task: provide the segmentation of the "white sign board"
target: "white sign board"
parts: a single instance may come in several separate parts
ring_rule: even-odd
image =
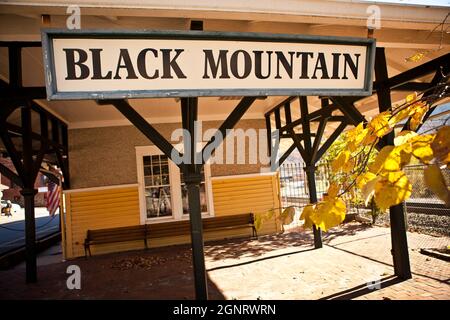
[[[371,95],[373,60],[375,44],[373,39],[306,37],[288,35],[240,34],[196,32],[144,32],[140,33],[120,32],[83,32],[47,30],[43,32],[43,41],[48,99],[102,99],[144,97],[174,97],[239,95],[248,96],[277,95]]]

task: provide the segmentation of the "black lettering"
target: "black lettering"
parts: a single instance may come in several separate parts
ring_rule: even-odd
[[[311,79],[317,79],[316,74],[317,70],[321,70],[322,74],[321,80],[322,79],[329,79],[328,72],[325,59],[324,53],[320,53],[322,52],[318,53],[318,56],[314,71],[313,75]]]
[[[216,64],[214,58],[212,50],[203,50],[205,55],[205,59],[204,72],[203,79],[209,79],[210,77],[208,74],[208,65],[210,66],[211,74],[214,79],[217,78],[218,69],[220,64],[221,70],[221,75],[218,77],[221,79],[229,79],[230,77],[228,73],[227,54],[229,50],[219,50],[219,54],[218,59]]]
[[[103,49],[88,49],[90,50],[92,54],[92,58],[93,74],[92,79],[96,80],[107,79],[111,79],[112,77],[112,71],[110,71],[104,76],[102,76],[101,65],[101,61],[100,54]]]
[[[350,54],[345,54],[344,52],[344,77],[343,75],[342,79],[348,79],[347,74],[347,65],[349,66],[352,72],[355,79],[357,79],[359,60],[359,58],[360,54],[355,54],[356,59],[356,63],[351,59]]]
[[[149,52],[153,53],[154,57],[157,58],[158,56],[158,51],[154,49],[150,48],[148,48],[141,51],[138,56],[137,67],[138,65],[138,70],[140,74],[143,78],[150,79],[155,79],[159,77],[159,70],[155,70],[152,76],[149,76],[147,72],[146,61],[146,56],[147,52]]]
[[[88,67],[84,64],[87,60],[88,57],[87,52],[81,49],[62,49],[66,54],[66,61],[67,75],[66,80],[79,80],[86,79],[89,75],[90,72]],[[76,73],[76,66],[79,66],[80,74],[77,78]],[[79,53],[78,54],[78,61],[75,61],[75,52]]]
[[[333,59],[333,73],[331,79],[339,79],[339,58],[341,54],[342,53],[332,53]]]
[[[298,78],[303,79],[309,79],[308,74],[308,57],[313,57],[313,53],[311,52],[297,52],[296,57],[298,58],[300,55],[302,59],[301,63],[302,69],[301,76]]]
[[[274,51],[266,51],[267,55],[268,55],[267,62],[267,75],[262,75],[262,55],[263,51],[253,51],[253,52],[255,56],[255,74],[258,79],[267,79],[271,74],[271,56],[273,52]]]
[[[247,77],[250,73],[252,68],[251,67],[251,59],[250,54],[243,50],[237,50],[232,54],[230,62],[231,66],[230,66],[232,74],[237,78],[239,79],[243,79]],[[238,60],[240,52],[243,56],[244,60],[244,71],[242,75],[239,75],[238,64]]]
[[[127,75],[126,79],[138,79],[134,70],[129,54],[127,49],[120,49],[120,52],[119,59],[114,79],[121,79],[121,77],[119,73],[120,69],[124,69],[123,68],[127,70]]]
[[[283,52],[277,51],[276,50],[277,62],[277,75],[274,77],[277,79],[281,79],[280,72],[280,61],[284,68],[284,69],[291,79],[292,79],[293,73],[293,60],[294,52],[288,52],[290,56],[290,63],[284,55]]]
[[[170,56],[170,52],[173,50],[171,49],[161,49],[161,50],[163,57],[163,74],[161,78],[164,79],[171,79],[173,78],[171,72],[171,70],[173,70],[178,78],[186,78],[181,69],[176,61],[176,60],[184,49],[175,49],[175,55],[171,60]]]

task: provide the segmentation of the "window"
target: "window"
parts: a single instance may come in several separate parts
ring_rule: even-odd
[[[201,212],[206,214],[208,210],[207,207],[206,182],[204,168],[203,168],[201,173],[202,177],[202,180],[200,186],[200,198]],[[188,198],[187,191],[187,187],[184,181],[183,173],[181,172],[180,171],[181,188],[182,194],[183,214],[188,214],[189,212]]]
[[[141,223],[154,223],[173,220],[188,219],[189,208],[188,203],[187,189],[183,175],[176,164],[175,164],[155,146],[148,146],[146,147],[136,147],[137,172],[139,187],[139,198],[141,217]],[[200,188],[200,194],[202,214],[206,216],[213,215],[213,211],[210,180],[210,164],[205,164],[202,173],[202,180]]]
[[[144,184],[144,188],[146,208],[146,214],[147,218],[172,216],[172,212],[169,170],[169,165],[167,156],[163,155],[154,155],[152,156],[143,156]]]

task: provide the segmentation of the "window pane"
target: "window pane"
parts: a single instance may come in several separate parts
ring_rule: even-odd
[[[170,182],[169,175],[163,175],[161,176],[162,178],[162,184],[166,185],[170,184]]]
[[[143,157],[144,163],[144,175],[145,191],[147,215],[148,218],[172,216],[170,185],[170,178],[168,172],[168,161],[166,156],[147,156]],[[162,168],[166,168],[166,174],[162,174]]]
[[[206,189],[205,184],[203,181],[200,186],[200,200],[201,212],[207,212],[207,204]],[[182,198],[183,210],[183,214],[188,214],[189,212],[189,206],[188,201],[187,188],[185,184],[184,184],[180,187],[182,187]]]
[[[205,180],[204,167],[202,167],[201,176],[200,194],[200,198],[201,212],[207,212],[207,201],[205,187]],[[187,188],[184,182],[184,176],[182,172],[181,171],[180,175],[182,194],[183,214],[187,214],[189,213],[189,209],[187,192]]]
[[[170,187],[160,187],[156,188],[152,188],[146,189],[147,218],[158,217],[171,216],[172,214],[171,202],[170,193]]]
[[[201,212],[207,212],[207,202],[206,191],[206,187],[205,183],[202,183],[200,186],[200,198],[201,208]]]
[[[153,175],[153,184],[154,186],[158,186],[162,185],[161,181],[161,177],[158,175]]]
[[[189,213],[188,209],[189,209],[188,203],[187,188],[185,184],[182,184],[181,186],[182,196],[183,214],[187,214]]]

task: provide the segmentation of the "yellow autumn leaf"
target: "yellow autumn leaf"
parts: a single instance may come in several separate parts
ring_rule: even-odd
[[[380,209],[384,211],[393,206],[401,203],[410,197],[412,188],[411,184],[406,176],[403,171],[398,171],[396,172],[389,172],[381,176],[375,185],[375,190],[374,195],[375,201],[377,205]]]
[[[346,136],[346,140],[350,151],[352,152],[362,145],[366,145],[370,143],[370,139],[366,138],[369,132],[369,128],[364,128],[364,124],[361,122],[354,128],[348,131]]]
[[[270,209],[269,211],[262,213],[256,213],[255,216],[255,228],[259,230],[264,223],[266,221],[271,220],[274,214],[278,209]]]
[[[283,225],[287,225],[293,222],[294,217],[295,213],[295,208],[293,207],[288,207],[283,210],[284,211],[280,214],[280,218]]]
[[[353,141],[348,141],[346,147],[349,151],[351,153],[355,152],[358,148],[358,145]]]
[[[338,172],[348,161],[350,157],[350,153],[348,150],[344,150],[342,151],[341,151],[336,159],[332,161],[331,167],[333,172]]]
[[[377,183],[381,178],[382,177],[377,176],[376,177],[368,181],[362,186],[361,191],[361,196],[366,206],[367,206],[373,196],[375,191],[375,187]]]
[[[369,122],[367,126],[369,130],[370,133],[373,134],[378,137],[382,137],[388,133],[392,130],[392,128],[389,124],[389,120],[391,116],[390,112],[386,111],[379,114]]]
[[[364,128],[363,125],[363,123],[361,122],[355,127],[347,131],[346,135],[347,141],[349,141],[356,140],[359,135],[360,135]]]
[[[374,173],[370,172],[366,172],[362,174],[356,179],[356,184],[357,188],[361,190],[365,184],[371,180],[372,180],[377,177],[376,176]]]
[[[362,122],[352,129],[348,131],[347,132],[345,136],[345,140],[347,144],[347,147],[350,152],[353,152],[357,150],[365,136],[368,130],[364,130],[363,124]]]
[[[402,107],[402,109],[397,111],[393,112],[393,116],[389,119],[389,125],[392,127],[396,127],[394,126],[403,120],[404,120],[408,118],[412,115],[413,111],[412,112],[413,108],[412,106],[407,106],[409,107]]]
[[[429,109],[428,106],[427,106],[423,104],[418,104],[415,109],[415,110],[410,119],[410,129],[414,131],[416,131],[422,122],[423,117],[428,110]]]
[[[365,128],[364,131],[365,136],[364,137],[362,141],[361,140],[361,145],[364,146],[365,146],[377,143],[379,139],[376,135],[371,133],[368,128]]]
[[[406,143],[395,147],[392,153],[391,154],[399,158],[396,158],[400,160],[400,168],[398,169],[401,169],[410,162],[412,154],[412,147],[410,143]]]
[[[417,62],[421,61],[424,57],[425,56],[425,52],[418,52],[414,54],[406,58],[405,57],[405,61],[410,62]]]
[[[382,170],[387,171],[399,171],[401,168],[401,163],[400,150],[396,147],[394,147],[394,148],[389,154],[385,160],[385,161],[382,167]]]
[[[272,219],[274,215],[276,210],[274,209],[272,209],[268,211],[264,216],[264,220],[270,220]]]
[[[417,93],[415,92],[406,96],[406,103],[409,103],[407,104],[411,103],[417,99]]]
[[[379,152],[374,161],[369,167],[369,171],[375,174],[378,174],[381,170],[385,168],[385,164],[392,151],[393,151],[395,147],[393,146],[388,145],[388,146],[383,147]],[[396,160],[397,159],[390,157],[388,166],[394,164],[391,162]],[[400,159],[399,158],[398,161],[398,165],[400,161]]]
[[[312,214],[313,216],[314,210],[314,206],[310,204],[306,206],[305,206],[300,217],[300,220],[304,220],[304,225],[302,226],[306,229],[310,229],[313,227],[313,223],[311,219]]]
[[[334,183],[331,183],[328,189],[327,193],[329,198],[335,198],[339,192],[340,188],[340,187],[337,183],[333,182]]]
[[[434,155],[437,160],[445,164],[450,164],[450,126],[444,126],[438,130],[434,139],[431,145],[432,150]]]
[[[258,231],[260,229],[262,225],[263,219],[261,214],[256,214],[255,217],[255,227]]]
[[[425,134],[427,135],[421,135],[415,136],[408,140],[409,144],[411,142],[412,154],[419,159],[424,163],[428,164],[434,157],[433,148],[432,150],[431,145],[434,139],[435,135],[429,134]]]
[[[346,173],[350,173],[354,168],[355,166],[355,162],[354,158],[349,158],[347,162],[342,166],[342,172]]]
[[[346,211],[346,207],[345,203],[342,199],[338,198],[329,198],[328,200],[317,204],[313,214],[312,213],[311,219],[316,226],[321,228],[321,230],[326,231],[333,227],[339,225],[345,218]]]
[[[407,142],[413,137],[417,136],[418,135],[417,133],[413,131],[405,130],[406,131],[401,131],[394,139],[394,145],[397,146],[401,145]]]
[[[406,98],[406,106],[402,106],[398,109],[393,111],[392,113],[392,117],[389,119],[389,123],[391,127],[393,127],[398,123],[403,120],[408,118],[414,114],[419,110],[419,112],[421,112],[420,110],[427,107],[425,105],[422,101],[416,101],[417,99],[417,93],[409,94]]]
[[[450,207],[450,192],[446,184],[445,180],[439,167],[435,164],[427,167],[424,171],[424,179],[426,184],[432,192],[433,192],[443,201],[444,201],[447,207]]]

